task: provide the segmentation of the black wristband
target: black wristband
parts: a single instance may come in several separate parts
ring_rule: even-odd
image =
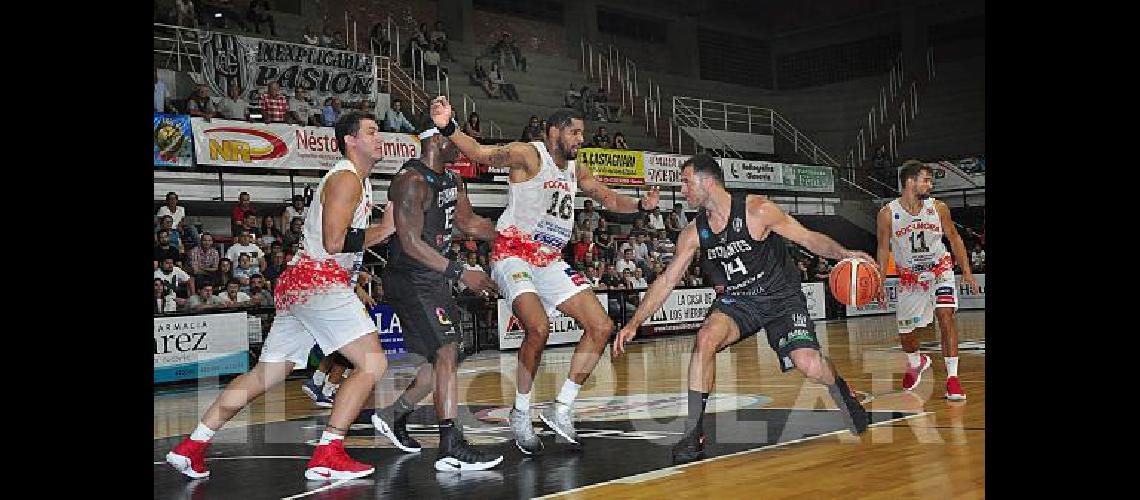
[[[449,137],[454,134],[457,129],[456,121],[452,120],[443,128],[436,127],[444,137]]]
[[[445,276],[449,279],[459,281],[464,269],[463,265],[458,261],[452,260],[454,261],[450,261],[447,267],[444,272]]]
[[[364,249],[365,237],[365,230],[358,228],[349,228],[346,234],[343,245],[342,251],[346,253],[353,252],[359,252]]]

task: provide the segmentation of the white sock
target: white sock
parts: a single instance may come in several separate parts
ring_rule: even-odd
[[[574,399],[576,398],[582,385],[575,383],[571,379],[567,379],[562,387],[559,394],[556,399],[558,401],[569,406],[573,404]]]
[[[514,407],[520,411],[523,412],[529,411],[530,401],[530,393],[524,394],[516,392],[516,398]]]
[[[339,388],[339,384],[332,384],[330,381],[324,384],[322,390],[323,394],[328,397],[332,397],[335,393],[338,388]]]
[[[190,439],[196,441],[205,442],[211,440],[216,431],[209,428],[200,422],[196,428],[190,436]]]
[[[329,443],[334,440],[343,440],[344,436],[333,433],[326,430],[322,434],[319,444],[324,445],[330,444]]]
[[[917,352],[911,353],[907,353],[908,365],[913,368],[917,368],[921,362],[921,357],[920,353],[916,351]]]
[[[313,383],[318,386],[320,386],[324,384],[327,378],[327,374],[323,372],[318,369],[314,373],[312,377]]]
[[[958,357],[944,357],[949,378],[950,377],[958,377]]]

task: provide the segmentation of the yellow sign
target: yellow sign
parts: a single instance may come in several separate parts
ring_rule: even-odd
[[[599,181],[609,185],[622,186],[645,186],[645,169],[643,156],[644,152],[627,150],[592,148],[584,148],[579,151],[577,162],[586,166]]]

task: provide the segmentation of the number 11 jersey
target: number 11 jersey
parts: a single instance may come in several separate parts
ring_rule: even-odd
[[[931,197],[924,200],[918,215],[912,215],[903,208],[897,198],[888,204],[891,211],[891,238],[890,242],[896,265],[902,274],[921,273],[925,271],[933,271],[935,267],[944,266],[950,261],[949,254],[943,242],[943,229],[938,212],[935,207],[935,198]]]

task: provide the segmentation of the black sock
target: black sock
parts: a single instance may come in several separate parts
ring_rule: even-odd
[[[406,417],[415,410],[414,405],[408,404],[402,393],[389,407],[394,420],[400,420]]]
[[[835,383],[833,386],[838,390],[840,395],[845,399],[850,397],[850,391],[849,387],[844,379],[837,374],[835,376]],[[836,401],[835,402],[840,405],[841,401]]]
[[[439,421],[438,425],[440,438],[441,443],[447,442],[450,437],[457,432],[456,424],[453,419],[445,419]]]
[[[709,393],[703,393],[698,391],[688,390],[688,421],[686,426],[686,430],[690,430],[695,429],[699,432],[703,432],[703,419],[705,407],[707,403]]]
[[[361,411],[358,418],[365,420],[369,422],[371,421],[371,417],[375,414],[376,410],[372,408],[368,408]]]

